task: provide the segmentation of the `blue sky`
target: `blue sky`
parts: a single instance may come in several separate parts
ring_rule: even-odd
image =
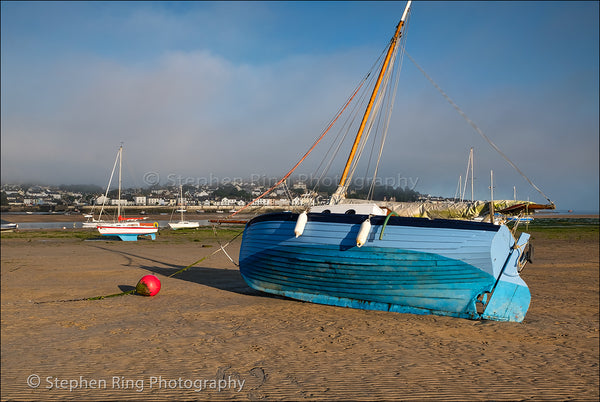
[[[50,184],[73,183],[106,184],[119,142],[125,142],[125,179],[132,185],[144,186],[144,173],[156,171],[164,182],[175,175],[203,180],[282,175],[298,160],[352,91],[386,45],[404,9],[405,2],[1,2],[1,182],[36,181]],[[599,2],[418,2],[413,3],[405,48],[477,125],[562,209],[598,210]],[[464,176],[469,148],[475,147],[476,198],[489,199],[489,170],[494,169],[495,198],[512,198],[515,185],[518,198],[545,201],[473,131],[409,61],[405,58],[393,119],[381,168],[381,177],[412,179],[418,192],[454,196],[459,174]],[[315,160],[298,173],[312,174]]]

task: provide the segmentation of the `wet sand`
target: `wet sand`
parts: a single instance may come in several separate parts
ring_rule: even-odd
[[[597,400],[599,396],[599,271],[598,234],[571,232],[563,235],[533,232],[536,259],[521,272],[532,293],[532,303],[524,323],[507,323],[347,309],[273,297],[248,288],[236,267],[220,252],[175,278],[165,276],[217,250],[215,240],[191,241],[163,234],[155,241],[122,242],[105,240],[89,241],[68,237],[7,238],[3,233],[1,244],[1,329],[1,400],[134,400],[212,399],[273,400],[324,399],[395,400],[426,399],[445,400],[566,400]],[[131,289],[144,274],[155,273],[163,283],[160,293],[152,298],[132,295],[93,301],[52,302],[111,294]],[[237,262],[239,238],[227,249]]]

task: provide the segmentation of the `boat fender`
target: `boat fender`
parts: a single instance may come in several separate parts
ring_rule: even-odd
[[[305,226],[307,222],[307,215],[306,211],[305,211],[300,214],[299,215],[296,223],[295,230],[294,230],[296,238],[297,238],[302,235],[305,228]]]
[[[371,229],[371,225],[370,220],[368,217],[361,225],[359,232],[356,239],[356,243],[357,247],[362,247],[366,242]]]

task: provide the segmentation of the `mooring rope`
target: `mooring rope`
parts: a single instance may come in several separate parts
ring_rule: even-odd
[[[136,289],[131,289],[133,290],[126,291],[119,293],[108,295],[86,298],[70,299],[62,300],[40,301],[41,302],[35,301],[32,303],[36,304],[41,304],[61,302],[69,302],[82,301],[101,300],[107,298],[115,297],[130,294],[134,294],[136,291]]]
[[[220,248],[216,250],[212,253],[194,262],[172,274],[167,277],[170,278],[183,272],[187,270],[219,252],[219,251],[223,251],[228,256],[232,263],[237,266],[237,265],[225,251],[224,248],[226,247],[241,235],[243,234],[243,231],[239,231],[241,232],[239,233],[230,240],[224,245],[220,245],[222,244],[217,240],[219,244]],[[215,234],[216,236],[216,231]]]
[[[216,226],[213,224],[212,226],[213,232],[215,236],[220,248],[227,257],[231,262],[233,264],[237,267],[239,267],[239,264],[235,262],[225,249],[225,246],[223,246],[218,238],[218,236],[216,230]],[[234,239],[236,238],[241,234],[237,234]],[[239,232],[242,233],[244,232]]]
[[[219,241],[214,224],[212,227],[214,235],[217,237],[217,243],[219,244],[219,248],[212,253],[192,263],[172,274],[167,277],[170,278],[187,270],[219,252],[222,251],[234,265],[239,266],[239,264],[235,262],[227,252],[225,248],[241,235],[244,233],[241,231],[224,245]],[[62,302],[91,301],[127,295],[134,294],[138,291],[137,286],[136,288],[118,293],[87,298],[67,299],[61,300],[39,301],[33,301],[34,304],[42,304]]]

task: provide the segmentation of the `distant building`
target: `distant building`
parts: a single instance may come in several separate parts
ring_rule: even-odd
[[[306,183],[302,182],[297,182],[299,183],[296,183],[291,187],[295,190],[301,190],[306,191],[307,188]]]
[[[120,199],[111,199],[110,205],[119,205],[124,206],[128,205],[128,200],[124,199],[118,200]]]
[[[147,204],[145,205],[152,206],[163,206],[167,204],[163,198],[152,197],[149,197],[148,199],[147,197]]]
[[[297,206],[311,206],[315,205],[315,198],[310,194],[303,194],[303,195],[299,197],[295,197],[292,201],[292,205]]]
[[[98,205],[107,204],[110,200],[110,198],[103,196],[101,196],[96,199],[96,205]]]

